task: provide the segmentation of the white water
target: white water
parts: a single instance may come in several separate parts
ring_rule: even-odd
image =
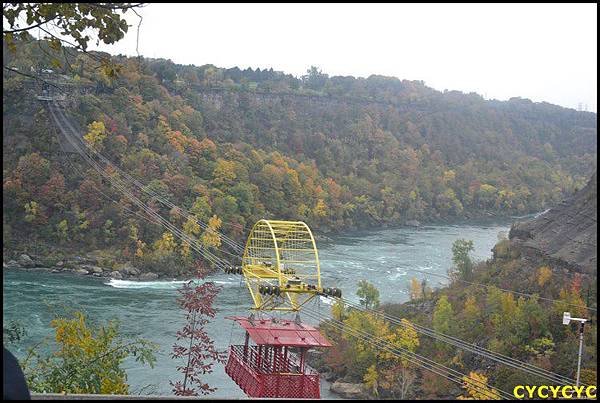
[[[144,288],[160,290],[173,289],[178,289],[184,284],[190,281],[194,284],[200,284],[204,282],[196,279],[188,280],[171,280],[149,281],[139,281],[127,280],[111,279],[103,284],[116,288],[125,289],[140,289]],[[233,285],[237,284],[232,278],[232,281],[223,281],[217,280],[213,282],[220,285]]]

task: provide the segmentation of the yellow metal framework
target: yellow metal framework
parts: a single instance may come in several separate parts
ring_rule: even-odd
[[[322,291],[318,253],[312,232],[304,222],[296,221],[263,220],[257,222],[249,234],[243,256],[242,263],[243,276],[254,302],[254,310],[275,310],[298,311],[300,307]],[[263,292],[268,288],[270,293]]]

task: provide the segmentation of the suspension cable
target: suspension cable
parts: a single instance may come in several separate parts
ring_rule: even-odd
[[[216,266],[222,269],[231,265],[224,260],[217,257],[205,248],[199,247],[196,240],[184,233],[151,209],[135,196],[127,190],[125,186],[119,178],[112,177],[107,173],[75,142],[72,139],[66,132],[59,118],[50,105],[49,109],[54,119],[67,139],[92,167],[97,171],[125,195],[135,204],[146,212],[150,216],[157,220],[157,222],[171,231],[181,239],[187,241],[193,249]],[[72,130],[74,130],[63,115],[66,124]]]
[[[574,380],[564,376],[536,366],[490,350],[485,348],[468,342],[453,336],[448,335],[415,323],[411,322],[411,326],[420,333],[428,336],[434,339],[487,358],[499,363],[546,379],[564,385],[570,385],[574,384]],[[373,309],[369,309],[350,301],[325,295],[328,298],[338,300],[338,301],[360,311],[367,312],[382,316],[391,322],[405,328],[408,326],[397,317]]]
[[[465,374],[436,362],[428,358],[401,347],[391,345],[388,341],[364,331],[351,327],[344,323],[334,318],[330,318],[323,314],[310,308],[305,306],[303,310],[306,314],[316,320],[325,320],[327,325],[332,325],[338,330],[347,332],[362,340],[374,345],[377,348],[385,351],[399,358],[404,359],[414,364],[439,375],[463,386]],[[493,393],[485,388],[492,388],[488,384],[476,379],[469,378],[475,385],[476,389],[481,393],[487,394],[490,398],[495,397]],[[498,391],[500,396],[506,399],[511,399],[514,397],[509,393],[497,388],[493,388]]]
[[[83,146],[90,150],[95,155],[107,165],[123,176],[146,194],[150,195],[163,204],[175,210],[176,213],[185,217],[186,218],[191,218],[204,229],[214,233],[217,232],[222,239],[238,253],[243,251],[243,248],[234,240],[224,234],[218,232],[202,221],[197,219],[197,217],[184,208],[177,206],[154,190],[150,189],[138,180],[114,164],[98,151],[84,143],[79,136],[76,136]],[[58,112],[61,113],[66,121],[68,121],[63,111],[59,108],[57,108]],[[67,123],[75,133],[77,131],[68,123]]]

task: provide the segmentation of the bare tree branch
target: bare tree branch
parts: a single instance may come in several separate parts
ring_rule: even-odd
[[[47,20],[31,26],[23,28],[19,28],[11,30],[3,30],[3,34],[19,32],[26,31],[40,26],[52,21],[58,17],[58,15],[55,16]]]
[[[141,15],[134,9],[131,10],[138,16],[140,20],[138,24],[137,30],[136,45],[136,52],[139,60],[140,57],[139,50],[139,39],[140,29],[142,22],[143,19]]]
[[[110,10],[117,10],[126,11],[135,7],[142,7],[146,4],[144,3],[134,3],[130,5],[124,6],[110,6],[105,4],[97,3],[87,3],[90,5],[95,7],[102,8]]]

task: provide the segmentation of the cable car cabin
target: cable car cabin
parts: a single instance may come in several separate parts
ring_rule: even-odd
[[[245,330],[245,345],[230,345],[229,357],[225,368],[226,372],[243,391],[250,397],[273,398],[320,398],[320,380],[318,372],[306,364],[306,354],[309,348],[316,347],[331,347],[330,343],[313,327],[290,320],[252,319],[244,317],[227,317],[241,325]],[[255,345],[248,344],[251,338]]]

